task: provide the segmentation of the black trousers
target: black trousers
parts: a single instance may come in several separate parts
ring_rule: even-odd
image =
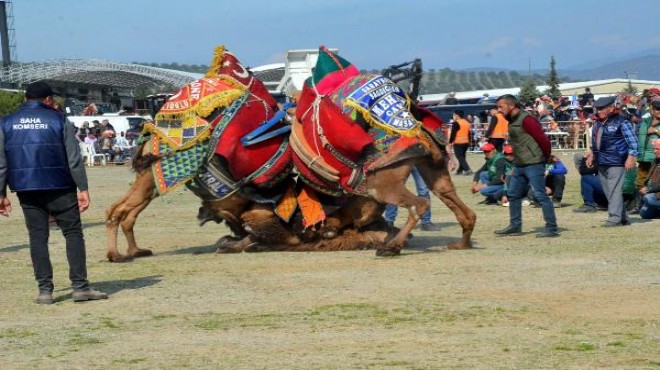
[[[30,249],[34,272],[40,292],[52,292],[54,288],[53,279],[53,271],[48,249],[49,229],[48,220],[50,214],[54,217],[66,240],[66,252],[69,265],[69,276],[74,291],[81,291],[90,289],[87,277],[85,244],[83,235],[76,189],[59,191],[29,191],[17,193],[25,218],[25,222],[29,233]]]
[[[454,144],[454,153],[458,162],[458,168],[455,174],[462,174],[471,171],[466,159],[466,154],[470,144]]]
[[[504,147],[505,139],[497,138],[491,138],[487,141],[490,143],[494,145],[497,151],[502,152]]]

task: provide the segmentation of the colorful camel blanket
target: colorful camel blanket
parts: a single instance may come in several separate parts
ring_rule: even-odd
[[[233,80],[222,76],[203,78],[186,85],[167,101],[155,117],[155,123],[146,123],[144,130],[152,133],[160,138],[162,142],[174,150],[182,150],[190,148],[209,137],[211,128],[206,118],[216,110],[227,106],[245,93],[246,88]]]
[[[156,189],[161,196],[183,184],[195,177],[200,167],[206,162],[208,153],[208,140],[204,142],[198,142],[197,145],[185,150],[175,151],[157,135],[152,135],[150,141],[146,144],[152,154],[162,156],[162,158],[152,165],[153,176],[156,181]]]

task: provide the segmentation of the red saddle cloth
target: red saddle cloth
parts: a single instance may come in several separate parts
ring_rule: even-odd
[[[241,106],[227,125],[219,139],[215,152],[226,160],[229,172],[234,179],[239,181],[251,175],[268,163],[269,167],[263,173],[256,177],[251,182],[258,186],[269,186],[272,180],[284,171],[290,171],[290,166],[292,159],[287,135],[281,135],[250,146],[244,146],[241,142],[241,138],[255,129],[262,123],[272,117],[274,113],[268,104],[252,94],[245,103]],[[222,120],[222,116],[213,121],[215,130],[215,125]],[[272,128],[275,129],[281,127],[281,123]]]
[[[319,190],[329,194],[335,195],[342,189],[348,192],[353,190],[348,183],[355,169],[339,159],[335,153],[327,146],[325,140],[339,154],[353,163],[359,162],[365,148],[373,143],[373,138],[357,123],[342,113],[340,109],[328,97],[323,97],[316,103],[317,94],[313,89],[305,84],[298,102],[296,112],[296,118],[302,124],[305,139],[311,148],[317,152],[311,154],[321,156],[328,164],[339,172],[339,184],[332,184],[316,175],[294,154],[294,161],[298,170],[305,179],[312,182],[312,186]],[[356,171],[362,171],[359,167]],[[313,105],[317,104],[318,109]]]

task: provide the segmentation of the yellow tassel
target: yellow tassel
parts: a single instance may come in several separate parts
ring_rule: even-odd
[[[398,135],[410,137],[415,137],[419,136],[420,132],[421,123],[415,119],[416,124],[414,128],[410,130],[400,131],[394,129],[390,126],[385,125],[374,119],[370,111],[371,110],[366,109],[357,103],[350,100],[346,99],[342,101],[342,105],[343,104],[353,108],[361,113],[366,122],[370,124],[371,126],[379,128],[391,135]]]
[[[214,51],[214,56],[211,62],[211,64],[204,77],[217,77],[217,71],[221,68],[223,60],[222,54],[224,53],[225,49],[225,45],[221,45],[216,47]]]

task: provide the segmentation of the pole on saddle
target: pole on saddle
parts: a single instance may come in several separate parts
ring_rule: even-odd
[[[249,146],[266,140],[279,135],[284,134],[290,131],[291,127],[288,125],[269,132],[267,131],[281,121],[287,113],[287,110],[296,106],[296,104],[292,102],[288,102],[283,104],[282,108],[269,120],[264,122],[257,128],[243,137],[240,142],[245,146]]]

